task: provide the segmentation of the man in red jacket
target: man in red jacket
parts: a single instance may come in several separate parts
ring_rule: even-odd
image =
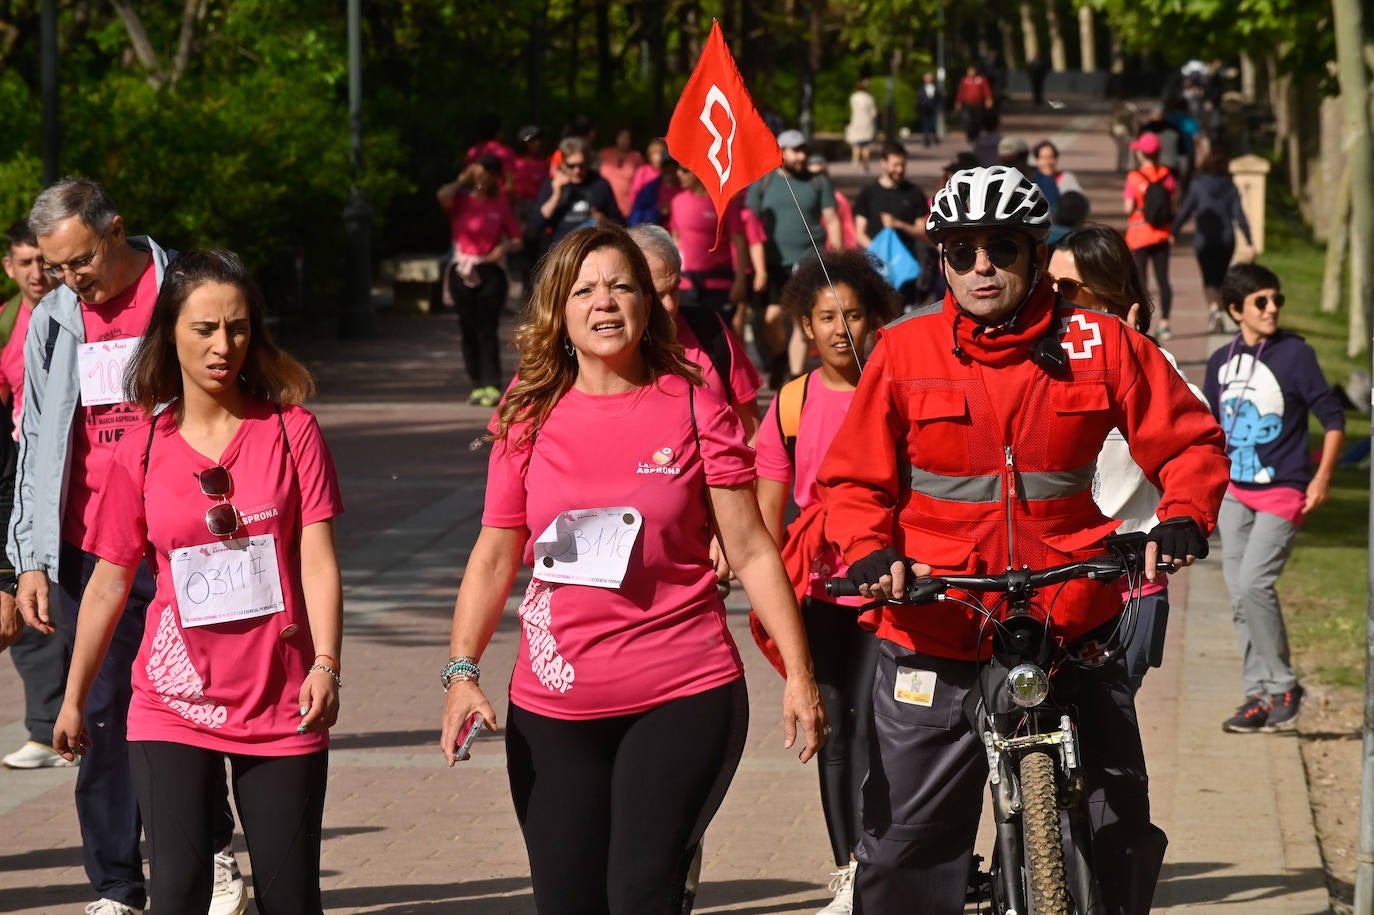
[[[1050,209],[1043,193],[1017,170],[999,166],[959,171],[935,197],[927,223],[928,236],[940,245],[948,291],[943,303],[884,328],[817,482],[827,514],[826,534],[841,550],[862,593],[875,598],[901,593],[910,574],[996,574],[1012,566],[1040,568],[1095,555],[1118,524],[1099,513],[1090,494],[1096,456],[1109,430],[1121,428],[1139,465],[1163,493],[1146,560],[1187,565],[1204,555],[1229,472],[1219,427],[1152,342],[1109,315],[1074,309],[1057,300],[1045,271]],[[863,806],[855,912],[961,913],[988,766],[983,746],[961,710],[976,675],[980,628],[972,613],[949,601],[936,606],[880,606],[863,619],[882,639],[874,689],[875,721]],[[1118,661],[1084,673],[1085,686],[1077,703],[1097,869],[1105,913],[1147,913],[1167,839],[1149,820],[1148,786],[1132,695]],[[1112,630],[1122,602],[1116,586],[1084,581],[1063,586],[1055,600],[1052,634],[1070,646]],[[898,689],[908,679],[923,689]]]

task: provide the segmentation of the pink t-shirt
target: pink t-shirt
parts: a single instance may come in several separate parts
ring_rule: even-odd
[[[1306,503],[1306,493],[1293,487],[1278,485],[1256,488],[1245,488],[1229,485],[1228,493],[1253,511],[1268,513],[1285,519],[1296,525],[1301,525],[1304,519],[1304,510]]]
[[[742,211],[742,221],[747,243],[751,245],[762,244],[767,241],[766,229],[753,211],[745,206]]]
[[[529,156],[521,155],[516,157],[513,174],[515,197],[533,202],[537,199],[542,183],[549,175],[549,165],[548,158],[543,156]]]
[[[631,197],[632,201],[647,184],[661,176],[661,172],[659,168],[647,162],[638,166],[635,170],[631,184]],[[628,215],[628,211],[623,211]]]
[[[835,194],[837,216],[840,222],[841,236],[841,245],[843,249],[853,249],[857,246],[855,221],[852,206],[846,197],[837,190]]]
[[[705,193],[680,192],[672,199],[667,228],[675,234],[682,259],[683,286],[691,289],[691,282],[686,275],[690,272],[727,273],[731,276],[708,278],[706,284],[708,288],[729,288],[734,271],[734,236],[744,234],[742,206],[737,200],[730,200],[725,211],[723,229],[718,246],[716,239],[718,218],[711,198]]]
[[[451,236],[458,253],[479,256],[487,255],[505,238],[521,238],[521,230],[509,200],[503,196],[487,198],[461,192],[454,196],[449,208]]]
[[[203,515],[214,501],[202,494],[195,475],[217,463],[193,450],[176,429],[170,410],[158,416],[150,450],[146,422],[133,429],[119,444],[97,503],[103,523],[90,531],[82,548],[126,568],[139,563],[150,543],[156,554],[156,596],[148,608],[144,635],[132,671],[133,696],[128,713],[128,739],[168,741],[219,751],[268,756],[301,755],[325,748],[329,739],[323,732],[298,735],[300,687],[315,656],[301,583],[299,540],[302,527],[337,516],[343,510],[334,466],[314,417],[302,407],[285,407],[279,417],[273,404],[251,401],[238,431],[218,460],[229,471],[233,485],[231,500],[240,512],[248,536],[273,535],[284,609],[270,615],[184,628],[168,553],[177,549],[224,542],[208,532]],[[148,453],[146,480],[142,464]]]
[[[600,151],[599,158],[599,173],[610,184],[621,213],[627,216],[632,211],[634,197],[632,188],[637,170],[645,162],[642,154],[635,150],[623,152],[613,145]]]
[[[514,150],[499,141],[489,140],[475,145],[468,150],[466,156],[466,163],[471,164],[477,161],[481,156],[489,154],[495,156],[501,161],[505,176],[512,175],[515,167],[516,157]]]
[[[753,458],[736,415],[723,401],[698,388],[694,393],[697,433],[694,437],[688,381],[670,376],[627,394],[595,396],[571,389],[560,399],[531,442],[514,445],[520,429],[493,444],[482,524],[493,527],[526,529],[536,538],[564,511],[631,506],[643,515],[643,525],[631,550],[627,572],[619,589],[531,581],[519,611],[523,634],[511,682],[511,701],[522,708],[549,717],[577,720],[636,713],[734,681],[743,675],[742,661],[729,632],[708,551],[710,533],[706,487],[744,485],[754,481]],[[523,551],[525,564],[534,565],[532,538]]]
[[[719,314],[715,316],[723,325],[722,329],[728,344],[731,355],[729,394],[726,388],[726,380],[721,377],[696,334],[679,313],[676,319],[677,340],[685,348],[687,360],[701,370],[704,384],[716,397],[729,403],[747,403],[755,399],[761,382],[758,372],[745,351],[743,344]]]
[[[803,510],[819,502],[816,478],[819,468],[847,413],[855,392],[833,390],[824,385],[817,369],[808,376],[806,397],[802,405],[795,446],[795,465],[783,442],[777,414],[778,398],[774,398],[761,424],[756,441],[756,467],[759,477],[792,486],[793,498],[799,509]],[[812,566],[808,596],[829,602],[858,607],[865,602],[860,598],[835,598],[827,596],[824,587],[829,578],[843,574],[848,570],[838,551],[831,543],[828,548],[816,556]]]
[[[11,404],[15,438],[19,435],[20,418],[22,414],[22,401],[24,382],[24,345],[32,315],[32,307],[22,307],[16,318],[10,338],[0,350],[0,381],[7,385],[11,392]]]
[[[87,531],[97,527],[96,499],[105,479],[116,444],[127,431],[143,420],[142,411],[134,404],[124,402],[94,406],[77,405],[72,438],[68,492],[62,527],[63,540],[74,545],[82,544]],[[86,343],[141,337],[148,323],[158,292],[155,263],[150,259],[139,279],[126,290],[99,307],[81,303]]]

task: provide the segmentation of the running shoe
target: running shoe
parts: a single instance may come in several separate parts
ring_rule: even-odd
[[[1295,729],[1305,691],[1300,685],[1295,685],[1291,689],[1272,698],[1272,704],[1268,712],[1264,730],[1268,732],[1272,732]]]
[[[86,915],[139,915],[143,910],[128,905],[108,898],[103,898],[86,906],[85,911]]]
[[[848,866],[833,872],[827,888],[835,894],[832,902],[824,908],[818,911],[816,915],[850,915],[853,910],[853,899],[854,881],[858,862],[851,862]]]
[[[231,848],[226,849],[214,855],[214,884],[208,915],[244,915],[247,909],[247,896],[246,889]]]
[[[493,386],[487,386],[478,389],[475,393],[478,397],[477,404],[484,407],[495,407],[500,401],[502,393],[499,389]]]
[[[1210,333],[1221,333],[1225,332],[1225,328],[1223,314],[1222,310],[1216,306],[1212,306],[1209,310],[1208,323]]]
[[[1223,730],[1232,733],[1258,733],[1264,731],[1269,716],[1270,704],[1268,699],[1258,696],[1251,696],[1240,706],[1235,714],[1223,723]]]
[[[1,763],[7,768],[24,770],[31,769],[74,767],[77,762],[66,760],[51,747],[34,741],[28,741],[22,747],[0,759]]]

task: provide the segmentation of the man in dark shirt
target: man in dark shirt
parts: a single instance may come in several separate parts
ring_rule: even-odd
[[[907,152],[901,143],[889,142],[883,146],[881,163],[882,173],[878,179],[861,190],[853,205],[856,242],[865,249],[883,228],[892,227],[922,267],[922,276],[904,285],[900,291],[906,304],[915,304],[929,288],[933,270],[933,249],[926,240],[925,219],[928,212],[927,198],[922,189],[906,178]]]
[[[528,229],[530,234],[552,245],[577,228],[591,223],[613,222],[623,224],[624,220],[609,183],[591,168],[588,146],[581,137],[568,137],[559,144],[561,160],[551,177],[544,181],[529,219]]]

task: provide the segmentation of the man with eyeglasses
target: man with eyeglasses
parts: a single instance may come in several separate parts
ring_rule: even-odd
[[[1045,272],[1051,213],[1042,191],[1016,169],[998,166],[958,171],[935,197],[926,225],[928,237],[939,245],[948,292],[941,304],[882,329],[844,422],[818,475],[828,536],[843,552],[852,582],[873,599],[902,593],[911,574],[997,574],[1011,567],[1041,568],[1097,554],[1117,523],[1098,512],[1091,491],[1095,458],[1112,428],[1121,428],[1139,465],[1164,492],[1145,561],[1187,565],[1204,555],[1226,483],[1227,465],[1217,424],[1154,345],[1113,317],[1074,308],[1057,299]],[[990,634],[957,606],[878,606],[860,619],[881,638],[874,698],[875,725],[864,792],[855,913],[962,913],[987,768],[984,746],[962,710]],[[1148,913],[1167,838],[1150,821],[1145,765],[1131,690],[1118,657],[1083,672],[1077,706],[1103,913]],[[1072,649],[1110,638],[1123,603],[1115,585],[1074,581],[1055,595],[1051,633]]]
[[[529,234],[543,240],[545,247],[553,245],[577,228],[594,223],[612,222],[622,224],[625,220],[609,183],[591,168],[589,147],[582,137],[567,137],[559,145],[561,160],[542,185],[527,227]]]
[[[74,641],[81,598],[97,558],[81,548],[87,532],[99,525],[94,508],[117,441],[142,418],[139,409],[124,400],[123,370],[150,318],[170,254],[147,236],[130,237],[107,191],[94,180],[68,176],[38,195],[29,217],[48,278],[58,285],[34,309],[24,343],[24,391],[13,511],[9,527],[8,553],[18,573],[17,602],[27,624],[49,635],[60,627],[68,646]],[[146,563],[139,570],[86,706],[91,741],[77,777],[76,804],[87,874],[99,899],[85,910],[96,915],[130,915],[145,908],[146,895],[139,842],[141,823],[131,779],[126,732],[133,662],[144,633],[144,616],[156,589]],[[217,854],[213,914],[239,915],[246,908],[246,895],[231,854]],[[233,826],[226,799],[217,849],[229,847]]]

